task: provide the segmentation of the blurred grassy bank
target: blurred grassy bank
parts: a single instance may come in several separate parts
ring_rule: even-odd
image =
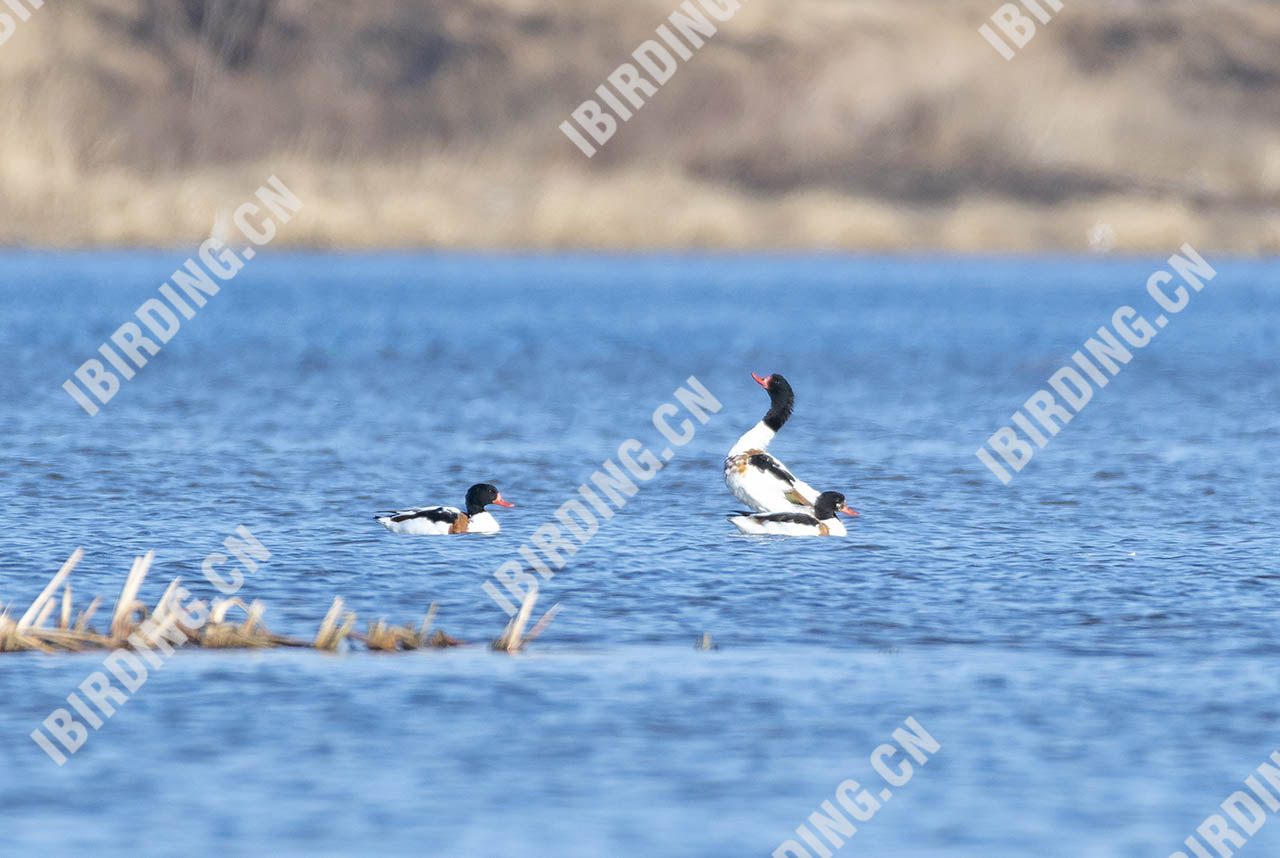
[[[987,251],[1106,248],[1167,252],[1188,240],[1203,252],[1276,253],[1280,242],[1280,4],[1258,0],[1073,0],[1009,63],[976,33],[998,2],[935,0],[751,0],[591,161],[583,157],[556,127],[678,4],[671,0],[461,0],[354,4],[312,0],[84,0],[38,9],[0,49],[0,243],[47,246],[190,245],[274,172],[303,199],[304,208],[279,243],[350,248],[808,248]]]

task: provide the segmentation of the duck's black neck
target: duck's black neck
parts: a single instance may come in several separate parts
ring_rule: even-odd
[[[836,517],[836,501],[832,498],[819,496],[814,508],[815,518],[820,521],[831,519]]]
[[[477,515],[485,510],[485,504],[472,500],[468,500],[466,504],[466,513],[469,517]]]
[[[778,432],[791,416],[794,404],[794,395],[788,386],[778,390],[770,389],[771,406],[762,421],[774,432]]]

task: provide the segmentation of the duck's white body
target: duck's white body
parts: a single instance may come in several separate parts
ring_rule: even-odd
[[[728,520],[743,533],[758,535],[817,536],[844,536],[848,533],[843,522],[833,516],[821,521],[810,514],[795,512],[776,513],[741,514],[729,516]]]
[[[409,535],[442,535],[464,533],[495,533],[501,530],[497,520],[488,510],[468,516],[456,507],[432,506],[398,511],[377,517],[378,521],[393,533]]]
[[[725,485],[742,502],[757,512],[795,511],[806,512],[811,511],[818,494],[810,485],[797,478],[779,460],[765,451],[777,433],[762,420],[740,438],[729,452],[724,464]]]
[[[472,533],[497,533],[500,529],[498,522],[485,508],[492,503],[502,507],[511,507],[515,505],[502,498],[501,494],[492,484],[478,483],[469,488],[466,495],[465,512],[455,507],[443,506],[420,507],[375,515],[375,519],[393,533],[413,535],[438,535]]]

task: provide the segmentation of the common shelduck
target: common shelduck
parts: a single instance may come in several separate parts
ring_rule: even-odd
[[[489,503],[504,507],[514,507],[513,503],[507,502],[493,485],[483,483],[474,485],[467,491],[465,502],[465,512],[453,507],[439,506],[422,507],[385,513],[374,517],[393,533],[415,535],[434,535],[472,533],[496,533],[501,529],[497,521],[485,508]]]
[[[838,492],[828,491],[818,495],[812,514],[800,512],[740,513],[726,517],[742,532],[750,534],[809,536],[845,536],[847,532],[844,523],[837,518],[837,512],[856,517],[858,513],[847,506],[844,496]]]
[[[784,465],[765,451],[773,438],[790,417],[794,406],[794,393],[786,379],[777,373],[762,378],[753,372],[751,377],[769,393],[771,405],[767,413],[754,427],[744,434],[730,450],[724,464],[725,484],[737,498],[757,512],[771,512],[792,510],[810,512],[818,494],[811,486],[795,477]]]

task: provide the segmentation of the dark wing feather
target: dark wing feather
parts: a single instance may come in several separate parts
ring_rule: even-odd
[[[796,488],[796,479],[792,473],[776,459],[767,453],[757,453],[750,456],[748,460],[750,465],[780,480],[789,487],[784,493],[787,500],[798,505],[807,506],[812,506],[814,502],[800,494],[800,490]]]
[[[425,518],[433,522],[446,523],[451,524],[458,519],[459,513],[455,510],[442,507],[431,507],[413,511],[409,511],[393,516],[391,520],[397,522],[420,518]]]
[[[792,523],[803,525],[817,525],[819,522],[815,517],[804,513],[796,512],[778,512],[774,513],[757,514],[752,516],[759,521],[764,522]]]
[[[795,478],[778,460],[766,453],[758,453],[750,456],[748,460],[749,465],[765,472],[784,482],[789,485],[794,485]]]

